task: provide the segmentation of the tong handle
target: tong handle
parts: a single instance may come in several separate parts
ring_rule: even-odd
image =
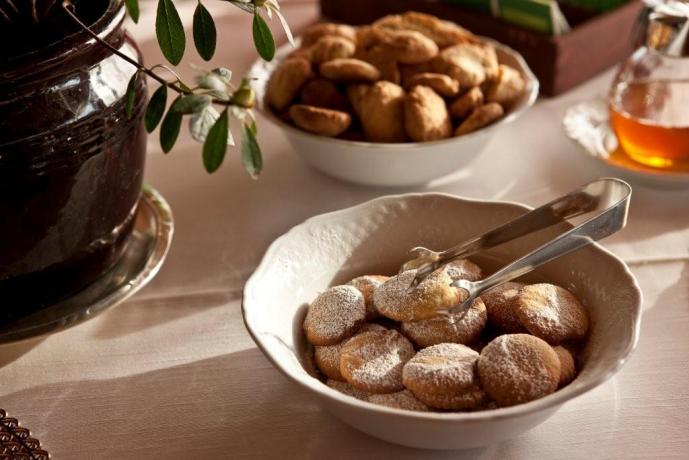
[[[602,179],[588,185],[581,191],[574,194],[576,196],[588,189],[590,193],[585,196],[586,205],[580,208],[587,211],[571,213],[577,215],[597,211],[597,214],[582,223],[541,246],[530,253],[518,259],[485,279],[475,282],[464,280],[457,281],[452,284],[469,292],[469,298],[459,305],[449,310],[449,313],[461,313],[465,311],[475,298],[485,291],[503,283],[519,277],[546,263],[558,258],[608,236],[623,228],[626,224],[631,193],[631,187],[626,183],[617,179]]]
[[[608,182],[615,179],[599,179],[579,189],[569,193],[518,217],[480,236],[459,245],[438,253],[433,253],[426,263],[418,267],[417,274],[411,286],[415,286],[433,271],[454,260],[471,256],[483,250],[491,248],[537,231],[545,229],[566,220],[588,213],[595,209],[597,201],[596,197],[597,191]],[[417,248],[413,251],[420,253],[423,248]],[[405,263],[400,271],[408,269]]]

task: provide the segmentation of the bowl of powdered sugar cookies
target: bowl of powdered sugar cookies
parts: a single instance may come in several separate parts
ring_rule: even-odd
[[[529,208],[515,203],[466,200],[443,194],[409,194],[379,198],[355,207],[314,217],[292,229],[273,243],[244,289],[243,312],[246,327],[263,353],[290,380],[303,387],[329,412],[361,431],[393,443],[432,449],[455,449],[485,446],[520,434],[549,418],[565,403],[576,404],[576,397],[603,383],[622,367],[636,345],[640,325],[641,291],[625,263],[595,243],[542,266],[527,275],[487,291],[473,301],[465,314],[437,314],[464,300],[453,280],[477,281],[539,246],[565,227],[554,228],[514,240],[466,259],[456,260],[434,271],[413,289],[409,289],[416,269],[397,273],[412,247],[442,249],[479,235],[524,213]]]

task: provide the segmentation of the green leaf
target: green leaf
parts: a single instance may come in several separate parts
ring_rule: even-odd
[[[243,1],[239,0],[240,1],[234,0],[226,0],[228,1],[237,7],[249,13],[254,14],[256,10],[256,6],[252,3],[247,3]]]
[[[129,81],[126,92],[125,97],[125,110],[127,118],[131,119],[133,115],[136,102],[136,97],[137,85],[140,73],[141,72],[137,70],[133,75]]]
[[[160,122],[165,112],[167,97],[167,85],[161,85],[154,93],[149,101],[145,116],[145,127],[148,133],[151,133],[157,126]]]
[[[252,178],[256,179],[261,172],[263,163],[261,151],[256,138],[256,130],[255,123],[251,126],[245,124],[244,128],[241,146],[242,160],[246,171]]]
[[[172,0],[159,0],[158,4],[156,20],[156,35],[161,50],[166,59],[174,65],[179,64],[184,54],[186,42],[183,25]]]
[[[253,23],[252,27],[254,44],[260,56],[267,61],[271,61],[275,54],[275,43],[269,27],[260,15],[256,13],[253,18]]]
[[[211,103],[211,97],[207,95],[188,95],[179,97],[172,106],[170,110],[178,113],[189,114],[200,112]]]
[[[164,153],[171,151],[175,144],[179,134],[181,126],[183,114],[174,111],[171,106],[163,120],[160,131],[160,141],[161,147]]]
[[[199,54],[204,60],[208,61],[213,57],[216,47],[217,36],[216,27],[213,18],[205,7],[199,2],[194,13],[193,20],[193,35],[196,48]]]
[[[135,22],[133,23],[138,23],[140,12],[139,7],[138,0],[124,0],[125,5],[130,17]]]
[[[203,162],[206,169],[210,174],[218,169],[224,160],[227,146],[229,122],[228,111],[225,109],[209,131],[203,146]]]

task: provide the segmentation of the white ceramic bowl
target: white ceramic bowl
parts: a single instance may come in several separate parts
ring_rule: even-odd
[[[378,143],[351,141],[320,136],[303,131],[279,119],[264,104],[265,85],[272,71],[292,49],[289,45],[281,46],[272,62],[256,61],[247,75],[257,79],[252,83],[259,102],[259,111],[265,119],[282,129],[296,152],[311,166],[329,175],[348,181],[367,185],[388,186],[403,186],[421,184],[452,173],[466,166],[480,155],[493,134],[503,125],[512,121],[534,104],[538,94],[538,81],[519,53],[504,45],[484,38],[495,45],[500,62],[519,69],[527,82],[526,91],[504,118],[489,126],[464,136],[423,143]]]
[[[490,229],[526,211],[527,207],[513,203],[466,200],[443,194],[410,194],[380,198],[351,208],[314,217],[295,227],[272,244],[244,289],[243,315],[246,326],[258,346],[273,364],[292,381],[305,388],[326,409],[345,422],[366,433],[393,443],[422,448],[453,449],[482,446],[515,436],[545,421],[564,403],[602,383],[619,370],[636,345],[640,324],[641,293],[633,276],[622,261],[598,245],[592,245],[546,265],[527,277],[528,281],[547,280],[572,289],[588,308],[591,319],[590,336],[581,356],[581,371],[572,383],[547,397],[517,406],[473,413],[428,413],[399,410],[376,405],[346,396],[328,387],[309,373],[308,347],[303,336],[302,324],[308,303],[329,286],[341,284],[361,274],[393,274],[407,257],[408,248],[421,245],[434,249],[445,248]],[[474,259],[488,272],[534,248],[554,232],[546,231],[537,236],[530,236],[501,246]]]

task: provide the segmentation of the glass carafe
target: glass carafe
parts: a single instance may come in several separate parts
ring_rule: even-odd
[[[649,13],[645,45],[636,50],[620,68],[612,85],[609,96],[610,118],[612,127],[624,152],[634,160],[649,166],[665,169],[689,169],[689,4],[674,1],[670,3],[656,3]]]

